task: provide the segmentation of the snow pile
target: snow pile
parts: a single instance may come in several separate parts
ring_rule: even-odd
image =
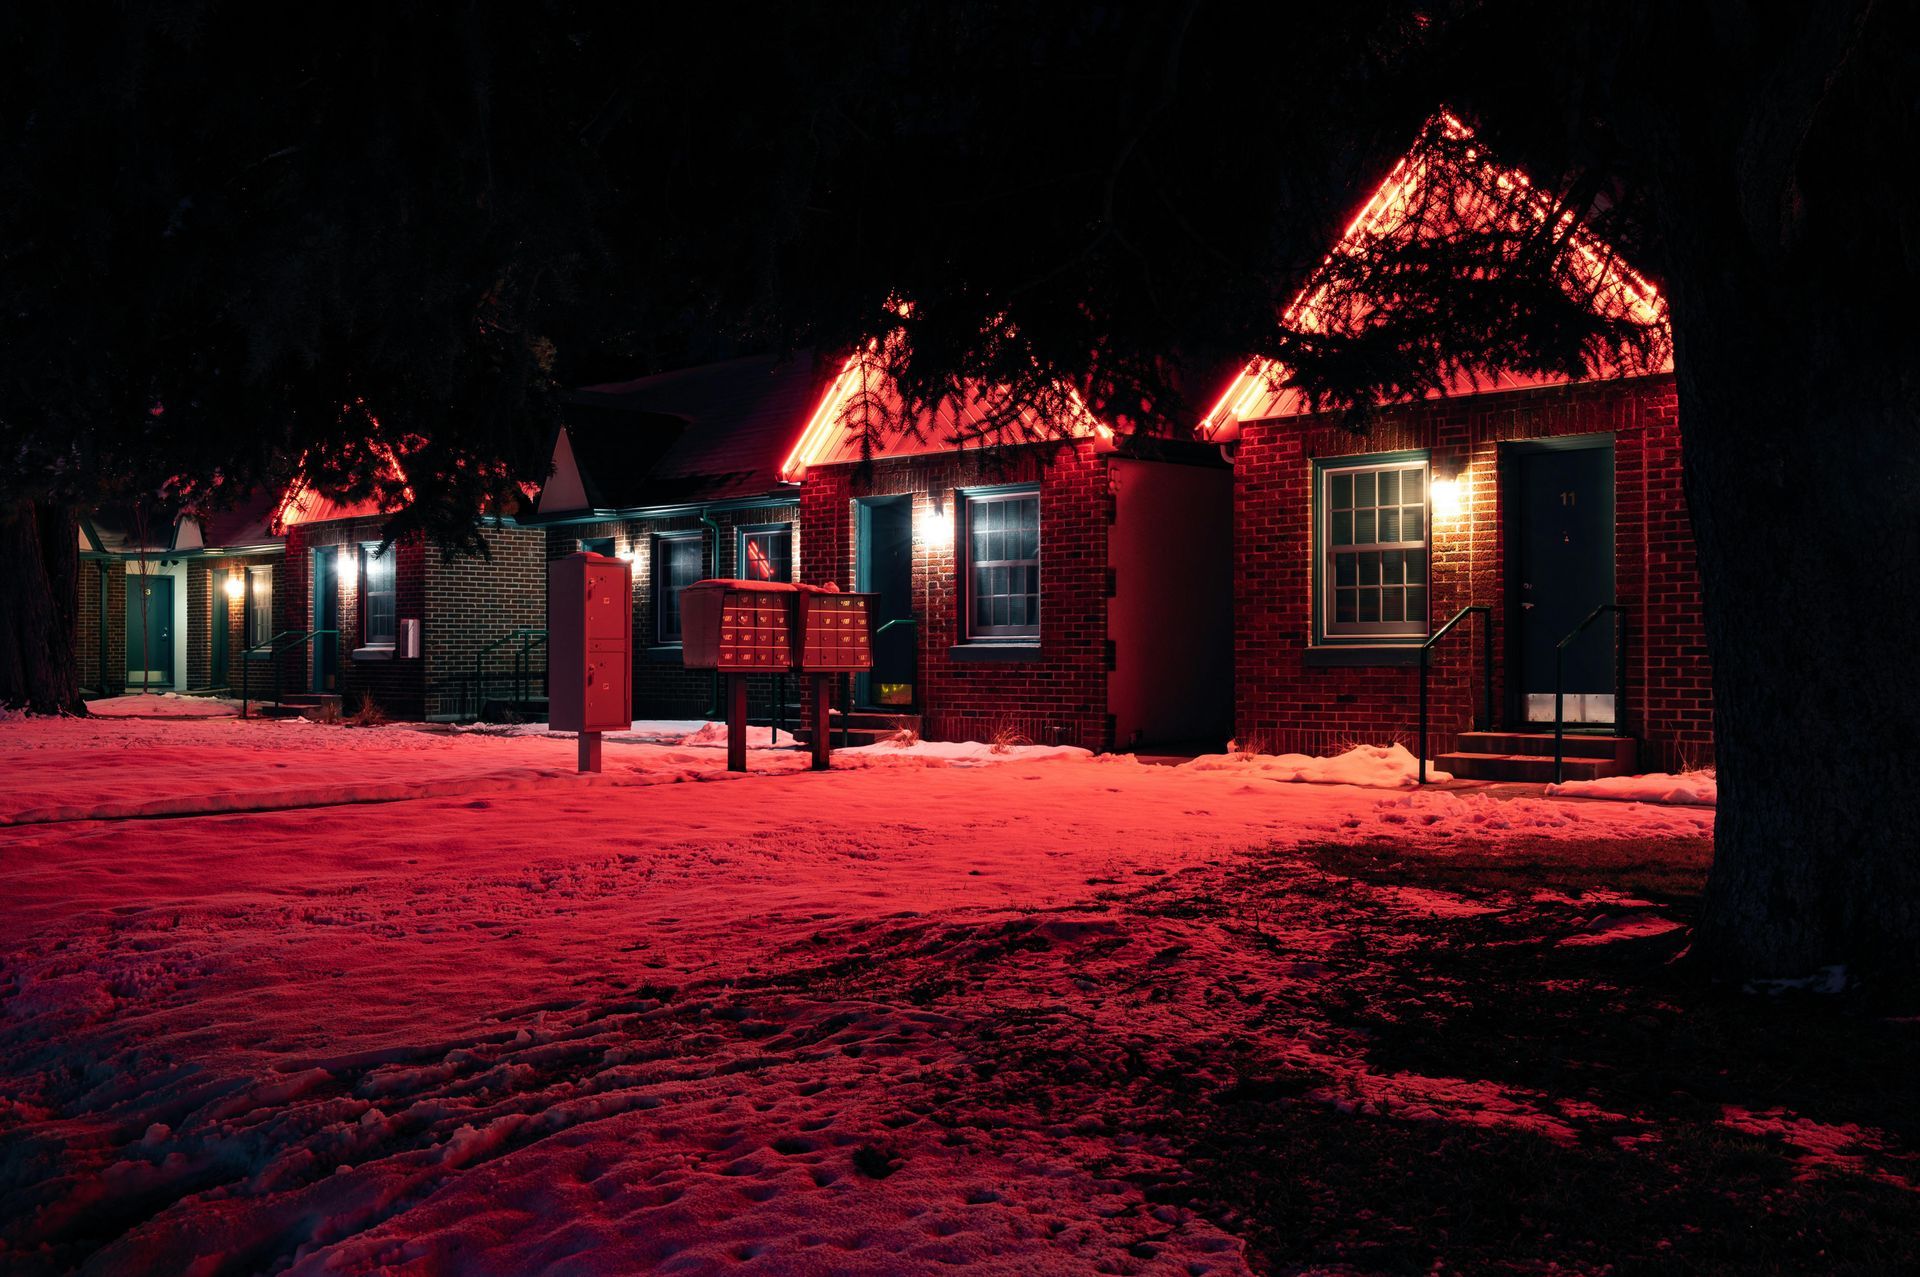
[[[904,760],[931,766],[975,767],[1002,763],[1059,760],[1085,761],[1094,758],[1092,751],[1074,746],[1003,745],[971,741],[930,741],[914,738],[910,740],[885,740],[869,745],[833,750],[834,758],[866,762]]]
[[[1236,753],[1200,756],[1182,765],[1181,770],[1231,772],[1245,777],[1286,783],[1297,782],[1351,785],[1370,788],[1410,788],[1418,785],[1418,759],[1398,742],[1386,746],[1360,745],[1334,757],[1318,757],[1301,754],[1268,755]],[[1451,774],[1434,769],[1430,761],[1428,771],[1429,782],[1451,781]]]
[[[186,696],[171,692],[159,693],[136,693],[87,701],[87,709],[91,714],[102,717],[122,718],[212,718],[238,716],[239,702],[206,696]]]
[[[1550,796],[1588,797],[1673,805],[1717,806],[1717,783],[1715,770],[1708,769],[1677,774],[1663,773],[1608,777],[1547,785],[1545,792]]]
[[[727,725],[722,721],[710,721],[702,723],[675,743],[684,746],[725,746],[728,742]],[[776,732],[772,727],[748,726],[746,730],[748,748],[788,747],[797,743],[792,734],[785,731]]]

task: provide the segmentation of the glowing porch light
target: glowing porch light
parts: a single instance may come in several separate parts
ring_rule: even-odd
[[[357,557],[349,546],[341,546],[337,553],[336,560],[336,574],[343,588],[350,589],[354,588],[357,575]]]
[[[237,572],[230,572],[225,579],[224,586],[225,593],[228,599],[238,601],[243,597],[245,589],[243,577]]]
[[[931,549],[946,549],[952,546],[954,539],[953,516],[932,503],[924,505],[918,505],[915,511],[913,532],[915,541]]]
[[[1459,516],[1461,509],[1460,479],[1456,476],[1435,476],[1430,483],[1430,494],[1432,513],[1434,520],[1453,520]]]

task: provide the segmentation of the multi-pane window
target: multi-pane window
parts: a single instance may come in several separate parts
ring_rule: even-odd
[[[249,647],[264,642],[273,636],[272,623],[272,568],[267,566],[252,566],[246,570],[246,605],[243,624],[244,646]]]
[[[703,542],[701,533],[656,537],[654,548],[654,596],[657,643],[669,645],[682,642],[681,589],[703,578]]]
[[[985,638],[1038,638],[1040,632],[1039,499],[1035,491],[973,495],[966,500],[967,596],[965,600],[968,636]]]
[[[396,639],[395,553],[392,547],[382,551],[378,545],[363,547],[361,559],[361,598],[363,643],[369,647],[394,646]]]
[[[787,525],[772,526],[742,529],[739,534],[737,571],[742,579],[786,582],[792,579],[792,546],[791,527]]]
[[[1322,547],[1316,570],[1320,571],[1323,633],[1332,636],[1421,637],[1428,633],[1427,468],[1425,460],[1400,460],[1321,469]]]

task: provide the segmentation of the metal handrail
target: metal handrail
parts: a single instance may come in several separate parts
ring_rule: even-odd
[[[529,698],[533,681],[531,658],[532,650],[547,643],[548,631],[543,627],[521,626],[482,646],[474,655],[472,686],[472,711],[476,720],[485,709],[483,662],[485,657],[505,646],[517,642],[512,672],[512,684],[517,704],[526,702]]]
[[[1628,622],[1626,609],[1615,601],[1599,605],[1556,645],[1555,662],[1555,725],[1554,780],[1556,784],[1564,783],[1564,677],[1565,651],[1595,621],[1603,614],[1611,612],[1615,615],[1615,695],[1614,726],[1617,733],[1624,718],[1626,675],[1626,635]]]
[[[288,630],[245,648],[242,653],[242,719],[250,716],[250,692],[251,658],[263,651],[270,659],[306,646],[319,637],[338,638],[338,631],[333,629],[316,629],[304,632]],[[277,659],[270,662],[273,681],[274,704],[281,704],[280,668]]]
[[[1483,650],[1483,712],[1476,720],[1476,730],[1491,730],[1493,718],[1493,654],[1492,613],[1489,605],[1469,605],[1462,608],[1423,643],[1420,650],[1418,753],[1418,782],[1423,785],[1427,782],[1429,707],[1429,677],[1432,649],[1468,615],[1478,613],[1482,618]]]
[[[876,637],[897,625],[918,625],[918,618],[909,616],[894,618],[882,623],[875,631]]]

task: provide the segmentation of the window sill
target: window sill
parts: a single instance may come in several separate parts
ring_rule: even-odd
[[[354,649],[350,655],[350,659],[357,662],[366,661],[387,661],[395,658],[396,650],[394,646],[388,645],[371,645]]]
[[[948,647],[948,658],[954,662],[969,663],[1013,663],[1038,661],[1042,656],[1039,642],[974,642]]]
[[[1418,642],[1395,644],[1310,645],[1305,650],[1304,663],[1310,667],[1417,666],[1421,659],[1421,647]]]
[[[654,645],[645,649],[644,655],[647,662],[659,664],[683,664],[684,645],[679,643]]]

